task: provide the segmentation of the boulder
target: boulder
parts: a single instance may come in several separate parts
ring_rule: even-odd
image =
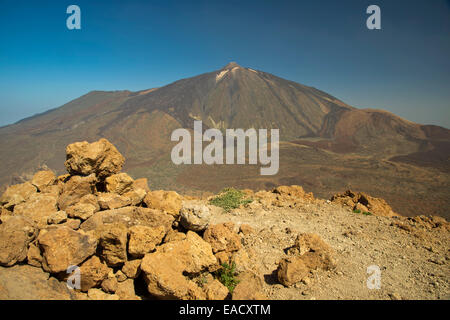
[[[186,239],[186,234],[173,229],[170,229],[166,235],[163,242],[165,243],[173,241],[180,241]]]
[[[128,174],[124,173],[119,173],[110,176],[105,179],[106,191],[110,193],[115,193],[121,195],[132,190],[133,186],[133,180]]]
[[[119,152],[108,140],[103,138],[98,141],[91,143],[86,142],[86,141],[73,143],[67,146],[66,151],[66,157],[65,166],[70,175],[80,175],[87,176],[94,173],[100,180],[117,173],[121,170],[125,160],[123,156]]]
[[[69,179],[63,186],[58,201],[58,205],[61,210],[65,210],[69,207],[75,205],[85,196],[94,193],[95,189],[95,185],[97,181],[94,175],[84,177],[78,176],[74,176]]]
[[[0,205],[4,206],[7,209],[11,209],[15,206],[28,200],[31,196],[37,192],[37,189],[29,182],[25,182],[25,183],[9,186],[0,198]]]
[[[299,234],[296,239],[294,246],[289,249],[287,253],[291,256],[281,260],[278,267],[277,272],[278,279],[280,283],[287,287],[292,285],[309,277],[311,271],[320,269],[323,270],[330,270],[336,268],[336,263],[333,257],[333,251],[317,234]]]
[[[203,287],[206,297],[207,300],[222,300],[226,299],[229,293],[229,291],[221,282],[216,279],[213,279],[213,280],[209,282]]]
[[[67,221],[67,213],[64,211],[59,211],[52,213],[47,219],[47,223],[50,224],[59,224]]]
[[[32,266],[24,265],[18,265],[7,268],[0,267],[0,300],[69,300],[75,298],[65,284],[52,277],[41,269]]]
[[[66,208],[67,215],[72,218],[78,218],[76,219],[86,220],[92,216],[93,216],[95,212],[99,211],[99,208],[98,208],[92,204],[88,203],[82,203],[80,202],[76,204]]]
[[[118,282],[117,288],[115,292],[115,294],[119,296],[120,300],[140,300],[140,298],[135,294],[135,290],[134,283],[133,279],[128,279],[124,281],[119,283]]]
[[[234,289],[232,295],[232,300],[266,300],[267,298],[263,292],[263,281],[260,276],[252,272],[243,272],[237,277],[238,283]]]
[[[214,253],[222,251],[231,252],[239,250],[241,247],[241,241],[239,236],[234,230],[234,223],[222,223],[215,225],[209,226],[204,233],[203,238],[206,241],[210,244]]]
[[[42,264],[42,255],[38,246],[34,243],[30,243],[27,254],[27,262],[29,265],[41,268]]]
[[[102,282],[101,286],[103,290],[104,291],[108,293],[113,293],[117,290],[118,284],[119,283],[116,277],[115,276],[113,277],[109,277]]]
[[[143,189],[146,193],[150,191],[150,189],[148,186],[148,182],[147,178],[140,178],[135,180],[134,179],[133,185],[133,189],[135,190],[139,189]]]
[[[26,259],[28,251],[28,245],[37,236],[37,231],[32,222],[25,218],[20,216],[9,216],[2,219],[2,224],[0,224],[0,265],[5,266],[11,266]]]
[[[204,230],[208,227],[211,217],[210,213],[209,208],[200,201],[191,200],[189,201],[184,201],[180,210],[180,223],[185,229],[194,231],[199,232]]]
[[[40,171],[35,174],[34,175],[31,181],[31,184],[36,187],[38,191],[42,192],[49,186],[53,185],[56,181],[56,177],[53,171],[49,170],[44,170],[46,171]]]
[[[123,196],[129,199],[132,206],[136,206],[141,204],[143,201],[147,193],[144,189],[138,188],[139,189],[134,189],[130,191],[123,194]]]
[[[49,225],[52,224],[58,224],[63,223],[67,221],[67,215],[65,211],[58,211],[49,215],[47,222]]]
[[[92,300],[120,300],[119,296],[115,294],[109,294],[104,292],[100,289],[96,288],[90,288],[87,294],[89,299]]]
[[[181,208],[182,201],[182,197],[177,193],[173,191],[155,190],[157,191],[152,191],[148,192],[143,201],[147,206],[149,208],[161,210],[173,216],[177,217]]]
[[[81,280],[80,278],[81,291],[87,292],[90,288],[96,287],[100,285],[104,279],[106,279],[111,269],[104,263],[103,264],[97,256],[93,256],[86,261],[80,266],[80,270]]]
[[[140,225],[136,225],[129,229],[129,238],[128,251],[132,256],[140,258],[144,256],[145,254],[155,250],[156,246],[161,243],[166,233],[164,226],[154,227],[155,228]]]
[[[212,253],[211,246],[194,232],[188,231],[187,235],[185,240],[169,242],[158,247],[155,252],[146,254],[141,263],[141,269],[147,284],[149,293],[158,298],[163,299],[205,299],[205,295],[201,288],[194,282],[185,276],[185,274],[197,274],[217,264],[216,259]]]
[[[99,228],[96,232],[99,238],[100,255],[107,264],[107,265],[112,267],[116,267],[121,265],[127,261],[127,228],[123,224],[115,223],[117,224],[104,225]]]
[[[64,226],[56,226],[54,227],[50,227],[46,230],[41,230],[37,240],[43,256],[42,264],[45,271],[55,273],[66,271],[69,266],[77,266],[95,253],[97,246],[97,238],[82,231],[76,231]]]
[[[50,216],[58,211],[57,204],[57,197],[47,194],[40,193],[36,193],[31,196],[27,201],[17,205],[14,208],[14,215],[20,215],[26,217],[34,222],[40,228],[44,228],[47,224]]]
[[[100,206],[101,209],[106,210],[111,210],[120,208],[125,207],[131,205],[131,200],[129,197],[120,195],[115,193],[99,193],[97,196],[98,202]]]
[[[61,226],[65,226],[69,228],[74,230],[78,230],[80,226],[81,222],[79,219],[67,219],[67,221],[59,225]]]
[[[167,232],[171,230],[174,219],[171,215],[161,212],[163,211],[139,207],[126,207],[112,210],[102,211],[96,213],[81,225],[81,229],[87,231],[94,230],[103,225],[118,223],[123,225],[128,228],[137,225],[142,225],[152,227],[156,227],[163,226]]]
[[[137,260],[130,260],[124,263],[124,265],[122,268],[122,272],[130,279],[134,279],[138,277],[140,273],[140,269],[141,261],[140,259],[135,259]]]
[[[278,267],[277,272],[277,276],[280,283],[287,287],[294,285],[296,283],[301,281],[305,279],[309,276],[311,270],[302,258],[303,257],[294,256],[288,257],[281,260]]]

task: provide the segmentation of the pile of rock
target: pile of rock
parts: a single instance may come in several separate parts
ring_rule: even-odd
[[[269,209],[272,207],[282,207],[295,208],[306,204],[315,202],[316,200],[311,192],[307,193],[301,186],[295,185],[289,186],[281,186],[277,187],[270,191],[263,190],[253,193],[250,189],[245,191],[264,208]]]
[[[372,197],[362,192],[355,192],[348,190],[341,194],[336,194],[331,197],[331,202],[339,204],[345,206],[350,207],[352,210],[361,212],[362,213],[369,212],[374,215],[381,216],[389,217],[398,216],[393,210],[387,203],[384,199]]]
[[[65,165],[69,174],[57,176],[50,170],[37,172],[31,180],[8,188],[0,198],[0,299],[16,298],[41,299],[139,299],[146,297],[165,299],[224,299],[230,296],[229,290],[214,277],[214,272],[221,268],[220,264],[230,260],[238,252],[242,253],[241,241],[232,224],[210,225],[210,209],[206,202],[185,198],[172,191],[149,191],[146,179],[133,180],[128,174],[120,172],[124,163],[124,158],[113,145],[104,138],[94,143],[78,142],[67,146]],[[262,298],[262,279],[253,273],[240,272],[241,281],[231,297],[238,299]],[[30,282],[21,289],[10,277],[17,277],[23,282]],[[135,294],[138,287],[145,287],[147,292]],[[77,290],[69,290],[66,283],[71,283]],[[80,281],[77,287],[77,273]]]

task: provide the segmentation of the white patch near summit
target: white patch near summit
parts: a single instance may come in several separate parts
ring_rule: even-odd
[[[216,83],[221,79],[222,79],[225,74],[228,73],[229,70],[224,70],[222,71],[218,74],[216,76]]]

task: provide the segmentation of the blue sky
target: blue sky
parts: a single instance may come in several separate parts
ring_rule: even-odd
[[[232,60],[243,66],[261,70],[320,89],[356,107],[386,109],[414,122],[450,127],[450,1],[443,0],[423,1],[344,0],[288,1],[255,0],[199,1],[126,1],[104,0],[38,1],[0,0],[0,125],[5,125],[34,114],[59,106],[92,90],[140,90],[165,85],[176,80],[219,69]],[[71,3],[81,7],[82,30],[68,30],[66,26],[66,9]],[[365,12],[370,3],[381,7],[382,30],[368,30],[365,23],[368,16]]]

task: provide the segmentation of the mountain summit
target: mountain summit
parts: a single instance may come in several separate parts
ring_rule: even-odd
[[[93,91],[60,107],[23,120],[15,124],[0,128],[0,162],[0,185],[23,181],[23,175],[44,165],[63,173],[64,147],[73,141],[95,141],[103,137],[113,142],[128,160],[124,168],[133,175],[148,177],[152,188],[164,188],[185,191],[214,191],[227,186],[236,186],[255,189],[268,188],[281,184],[300,184],[324,198],[349,186],[387,199],[399,213],[416,210],[419,205],[426,210],[443,210],[450,202],[444,190],[448,190],[449,183],[450,130],[441,127],[416,124],[385,111],[369,109],[357,109],[318,89],[287,80],[265,72],[240,66],[235,62],[230,62],[224,68],[171,83],[165,86],[136,92],[124,91]],[[261,179],[252,166],[175,166],[170,162],[171,132],[180,127],[192,129],[194,120],[203,120],[203,128],[279,129],[282,142],[280,152],[280,171],[275,177]],[[417,194],[429,194],[427,187],[436,190],[431,203],[413,201]],[[438,177],[432,181],[428,177]],[[399,188],[399,180],[404,184]]]
[[[222,70],[237,68],[241,68],[241,66],[237,64],[238,63],[231,61],[233,62],[228,63]]]

